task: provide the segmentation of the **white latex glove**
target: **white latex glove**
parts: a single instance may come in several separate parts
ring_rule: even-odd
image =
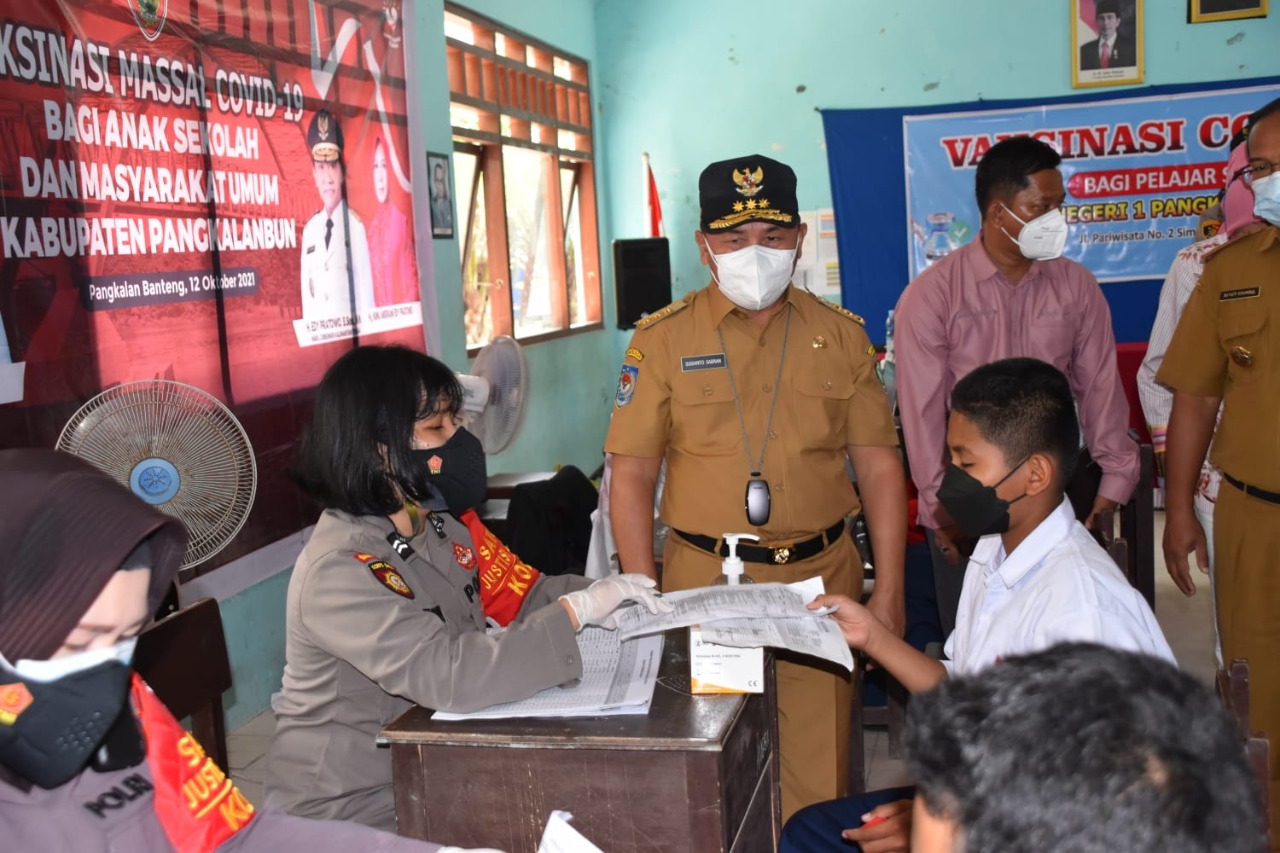
[[[673,606],[659,598],[660,594],[654,591],[656,584],[653,579],[639,573],[630,573],[613,576],[599,580],[586,588],[561,596],[573,610],[580,628],[591,624],[614,630],[618,627],[615,612],[625,601],[634,601],[644,606],[653,614],[670,611]]]

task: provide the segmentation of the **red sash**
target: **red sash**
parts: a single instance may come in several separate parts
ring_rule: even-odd
[[[154,805],[159,820],[170,841],[180,853],[211,853],[252,819],[255,813],[254,808],[192,736],[184,730],[137,673],[132,675],[132,696],[136,712],[141,720],[146,746],[147,759],[154,781]]]
[[[524,563],[484,525],[474,510],[469,510],[459,517],[470,532],[476,551],[481,592],[482,609],[485,615],[505,627],[514,619],[523,605],[529,590],[541,575],[539,571]]]

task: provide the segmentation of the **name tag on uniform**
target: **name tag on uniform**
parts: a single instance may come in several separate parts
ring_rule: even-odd
[[[681,358],[681,372],[688,372],[711,369],[721,369],[726,367],[726,359],[723,353],[705,355],[687,356]]]
[[[1242,299],[1255,298],[1260,296],[1260,287],[1251,287],[1249,288],[1241,288],[1223,291],[1220,295],[1220,301],[1226,301]]]

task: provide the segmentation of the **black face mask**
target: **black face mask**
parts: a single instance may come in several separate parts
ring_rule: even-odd
[[[45,683],[26,678],[0,663],[0,692],[12,691],[9,697],[27,706],[15,715],[0,716],[0,765],[37,786],[50,790],[73,779],[92,759],[95,769],[110,770],[134,765],[144,757],[145,750],[128,702],[132,668],[118,661],[108,661]],[[28,705],[22,691],[31,697]]]
[[[411,450],[412,455],[425,473],[420,481],[438,491],[452,514],[457,515],[479,506],[485,499],[487,491],[487,463],[483,448],[477,437],[460,426],[448,441],[439,447]]]
[[[947,466],[937,494],[938,501],[967,535],[976,538],[986,535],[1006,532],[1010,524],[1009,508],[1012,504],[1025,497],[1025,493],[1011,502],[997,496],[996,488],[1008,479],[1026,462],[1025,458],[993,486],[987,486],[954,464]]]

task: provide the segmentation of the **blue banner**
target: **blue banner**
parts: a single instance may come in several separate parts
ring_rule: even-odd
[[[1031,135],[1051,145],[1064,157],[1061,167],[1067,194],[1062,210],[1071,228],[1065,255],[1087,266],[1101,282],[1163,277],[1178,250],[1196,240],[1199,214],[1213,205],[1229,177],[1224,172],[1231,139],[1250,113],[1275,96],[1269,86],[1214,91],[1047,106],[903,116],[910,276],[914,277],[934,261],[975,237],[981,220],[974,194],[974,168],[991,145],[1010,136]]]

